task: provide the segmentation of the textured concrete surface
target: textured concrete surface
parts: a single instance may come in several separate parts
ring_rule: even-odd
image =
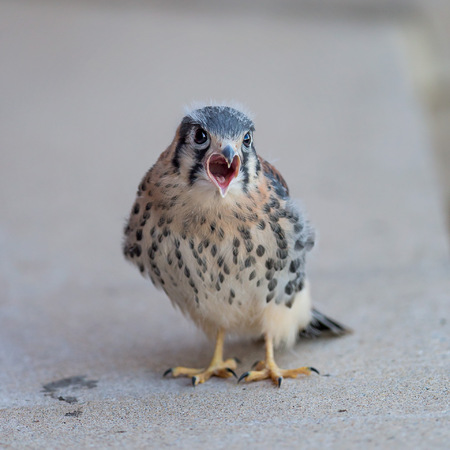
[[[0,289],[0,448],[123,447],[229,448],[320,447],[445,448],[449,438],[448,385],[449,363],[448,307],[450,295],[448,240],[425,113],[413,88],[402,26],[386,19],[368,20],[307,16],[224,13],[157,7],[137,2],[129,9],[120,4],[16,1],[0,3],[0,99]],[[210,359],[211,344],[120,256],[122,226],[141,176],[170,141],[185,104],[210,98],[239,100],[256,112],[256,148],[282,171],[296,197],[301,198],[319,232],[320,242],[309,262],[314,296],[320,309],[353,328],[354,334],[340,339],[303,341],[292,350],[276,354],[281,366],[313,365],[325,375],[286,381],[279,390],[267,382],[244,385],[216,379],[194,389],[186,379],[161,379],[162,371],[175,364],[204,365]],[[228,342],[225,352],[242,359],[241,373],[264,353],[260,343]]]

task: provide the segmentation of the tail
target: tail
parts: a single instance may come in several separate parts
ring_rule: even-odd
[[[306,328],[300,331],[299,336],[303,338],[314,338],[322,335],[331,337],[336,336],[340,336],[351,333],[353,331],[347,327],[324,315],[317,310],[313,308],[311,321]]]

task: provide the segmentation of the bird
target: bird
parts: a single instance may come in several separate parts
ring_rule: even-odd
[[[346,327],[316,310],[312,305],[309,284],[305,270],[305,257],[315,244],[315,231],[302,210],[291,197],[287,183],[278,170],[256,152],[254,141],[255,126],[250,114],[233,105],[213,104],[188,110],[179,125],[171,143],[141,181],[124,230],[123,253],[156,287],[164,291],[174,306],[187,316],[211,339],[215,339],[215,349],[209,366],[205,368],[171,367],[164,375],[189,377],[194,386],[205,382],[213,376],[224,378],[236,377],[237,358],[224,359],[223,350],[226,334],[245,338],[265,338],[265,358],[239,377],[239,381],[247,382],[268,379],[279,387],[283,379],[319,372],[313,367],[282,369],[275,362],[274,347],[291,347],[300,336],[314,336],[327,332],[337,336],[347,333]]]

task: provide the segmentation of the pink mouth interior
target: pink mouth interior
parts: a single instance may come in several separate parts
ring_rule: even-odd
[[[229,168],[225,157],[220,154],[214,154],[207,160],[207,170],[210,177],[222,190],[226,190],[229,185],[233,179],[237,176],[239,169],[239,160],[238,156],[235,156]]]

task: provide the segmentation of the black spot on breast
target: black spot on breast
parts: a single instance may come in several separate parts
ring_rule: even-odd
[[[221,287],[219,282],[217,282],[215,286],[216,290],[219,291],[221,290]]]
[[[299,251],[303,249],[304,247],[303,243],[299,240],[298,239],[295,243],[295,250]]]
[[[138,258],[141,254],[141,250],[142,252],[141,246],[138,244],[134,244],[134,253]]]
[[[295,300],[295,297],[292,298],[285,303],[286,307],[290,309],[290,307],[291,309]]]
[[[274,298],[275,294],[274,292],[270,292],[266,297],[266,302],[268,303]]]
[[[265,250],[264,246],[260,245],[259,244],[256,250],[256,252],[257,256],[262,257],[264,255],[265,251]]]
[[[211,253],[213,257],[215,257],[217,253],[217,247],[214,243],[211,248]]]
[[[282,260],[287,258],[288,256],[288,251],[283,249],[278,248],[276,252],[278,258],[282,259]]]
[[[250,266],[256,262],[255,258],[251,256],[247,258],[246,257],[245,264],[244,262],[246,268],[250,267]]]
[[[175,255],[179,261],[180,260],[182,259],[182,255],[179,249],[177,248],[175,251]]]
[[[152,268],[153,270],[155,275],[158,277],[162,276],[161,275],[159,268],[154,264],[153,263]]]
[[[203,244],[204,243],[200,242],[197,248],[199,254],[201,254],[203,251]]]
[[[138,229],[136,232],[136,237],[137,241],[143,240],[142,239],[142,229]]]
[[[184,273],[187,278],[191,277],[190,276],[190,271],[187,266],[185,266]]]
[[[257,226],[260,230],[264,230],[266,226],[266,225],[265,221],[261,219],[258,224]]]
[[[264,204],[263,208],[263,212],[267,214],[269,214],[271,210],[271,208],[269,204],[267,203],[265,204]]]
[[[235,217],[237,219],[243,222],[246,222],[246,219],[244,215],[236,211],[234,211],[233,214]]]
[[[302,231],[302,227],[300,223],[296,223],[295,225],[294,223],[294,232],[296,233],[300,233]]]
[[[220,240],[223,240],[225,235],[224,232],[223,228],[219,228],[218,232],[218,236]]]
[[[256,271],[254,270],[250,273],[249,277],[249,281],[253,280],[256,276]]]
[[[225,263],[223,267],[223,269],[226,275],[229,275],[230,274],[230,270],[228,265]]]
[[[267,259],[265,265],[268,270],[272,269],[274,266],[274,260],[272,258],[268,258],[270,259]]]
[[[224,279],[224,276],[222,272],[219,272],[219,279],[220,283],[223,283]]]
[[[233,241],[233,245],[234,247],[238,247],[240,246],[240,242],[238,238],[236,236]]]
[[[133,214],[138,214],[140,210],[140,207],[139,203],[135,203],[134,207],[133,208]]]
[[[222,266],[224,262],[224,257],[222,256],[220,256],[217,261],[219,267],[223,267]]]
[[[276,238],[283,240],[285,239],[285,234],[279,223],[277,223],[269,222],[271,228]]]
[[[217,223],[213,222],[210,225],[210,229],[211,233],[214,233],[216,229],[216,224]]]
[[[296,259],[292,261],[289,267],[290,272],[295,273],[300,266],[300,259]]]
[[[279,239],[277,239],[277,244],[280,249],[287,249],[288,245],[287,240]]]
[[[146,205],[145,209],[148,211],[152,208],[153,204],[152,202],[148,202]]]
[[[285,292],[287,295],[291,295],[292,294],[294,289],[293,284],[291,281],[287,283],[285,287]]]
[[[239,226],[238,227],[238,231],[240,232],[242,239],[246,240],[250,240],[251,238],[251,234],[249,228],[241,225]]]
[[[245,246],[248,253],[249,253],[253,250],[254,246],[251,240],[245,240]]]
[[[277,280],[278,279],[274,278],[269,282],[268,287],[269,291],[273,291],[277,285]]]
[[[270,207],[277,209],[280,208],[280,203],[278,199],[272,196],[270,201],[269,203]]]
[[[314,239],[315,238],[311,237],[306,241],[305,248],[308,251],[312,249],[315,243]]]
[[[270,269],[272,270],[268,270],[265,275],[265,278],[270,281],[273,278],[275,271],[274,269]]]

